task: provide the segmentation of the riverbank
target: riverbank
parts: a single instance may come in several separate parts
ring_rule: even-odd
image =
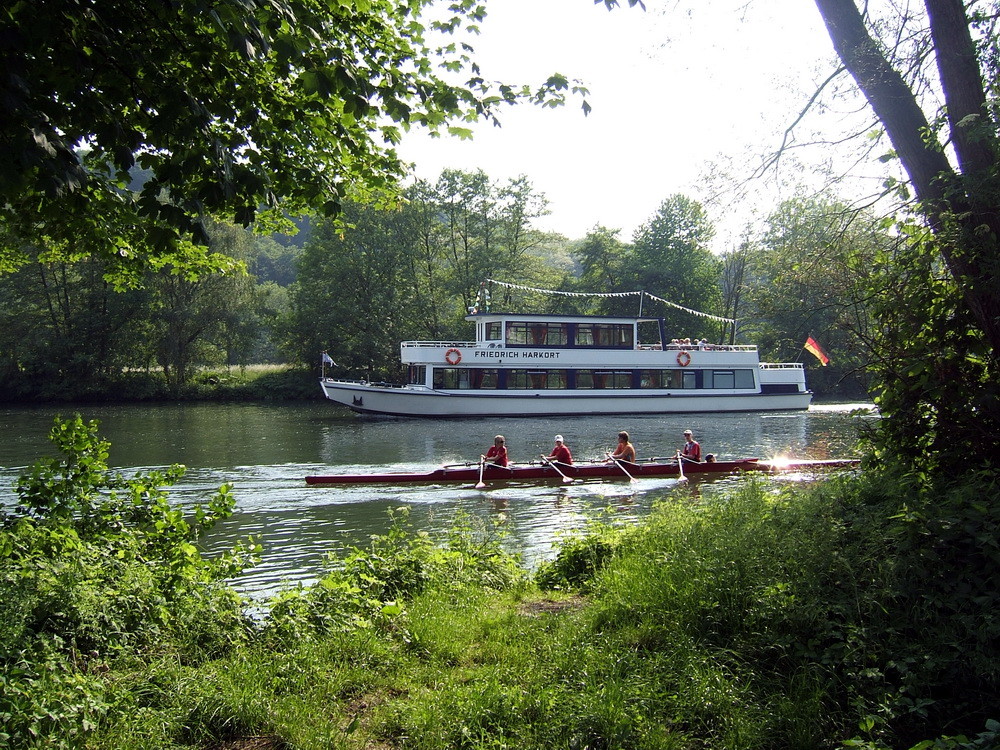
[[[253,365],[249,366],[201,370],[184,385],[173,388],[159,370],[134,370],[121,373],[112,378],[97,378],[87,381],[76,380],[68,374],[55,379],[26,378],[15,382],[7,382],[5,388],[0,389],[0,403],[36,404],[59,403],[88,404],[196,401],[211,402],[260,402],[322,400],[323,396],[318,385],[319,374],[312,369],[287,365]]]
[[[996,537],[998,511],[978,501],[996,495],[995,480],[985,475],[932,483],[866,471],[804,486],[745,480],[727,494],[701,499],[681,491],[666,497],[640,524],[620,525],[612,516],[594,517],[588,527],[564,540],[555,559],[530,574],[503,549],[504,518],[483,525],[462,514],[440,539],[411,529],[405,513],[395,512],[391,528],[367,546],[336,557],[315,585],[286,589],[252,617],[225,582],[254,557],[252,544],[208,561],[194,547],[201,531],[233,510],[227,488],[186,522],[157,489],[171,478],[146,472],[121,486],[103,462],[101,444],[78,422],[59,432],[66,463],[44,466],[26,485],[27,516],[9,517],[0,532],[0,648],[6,681],[0,697],[1,739],[14,748],[45,746],[101,748],[490,748],[805,748],[851,745],[869,750],[913,747],[921,740],[943,736],[935,748],[994,748],[995,699],[1000,683]],[[79,467],[64,484],[54,481],[65,467]]]

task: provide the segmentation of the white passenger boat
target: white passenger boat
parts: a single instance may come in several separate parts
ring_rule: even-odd
[[[693,413],[807,409],[811,399],[801,363],[761,363],[756,346],[679,343],[665,335],[663,318],[566,315],[530,315],[475,310],[465,318],[475,324],[475,341],[402,341],[401,360],[408,368],[407,382],[400,385],[321,377],[324,396],[359,413],[416,417],[541,416]],[[652,340],[640,343],[640,332]]]

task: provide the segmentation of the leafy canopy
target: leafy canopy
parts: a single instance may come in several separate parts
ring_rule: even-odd
[[[19,265],[33,245],[61,258],[101,255],[128,269],[145,261],[198,265],[204,256],[179,243],[183,236],[206,242],[203,219],[211,213],[249,226],[269,213],[296,214],[309,207],[334,216],[346,195],[376,200],[391,196],[404,169],[394,148],[404,131],[415,125],[439,133],[467,134],[460,122],[495,118],[499,106],[525,100],[545,105],[561,104],[568,93],[586,91],[555,74],[535,89],[487,81],[470,58],[472,47],[458,40],[459,32],[474,32],[486,9],[474,0],[455,0],[439,11],[433,0],[182,0],[151,3],[129,0],[14,0],[0,12],[0,34],[5,48],[0,94],[0,273]],[[138,166],[147,172],[141,190],[130,191],[128,174]]]

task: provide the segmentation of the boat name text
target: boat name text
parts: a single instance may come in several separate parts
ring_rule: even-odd
[[[498,358],[521,359],[552,359],[559,358],[561,352],[549,351],[532,351],[510,350],[491,350],[481,351],[477,350],[474,354],[474,358]]]

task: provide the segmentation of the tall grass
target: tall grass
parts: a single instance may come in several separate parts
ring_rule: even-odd
[[[992,722],[1000,683],[997,528],[995,485],[987,475],[933,485],[882,474],[792,487],[749,478],[725,496],[701,502],[682,492],[663,499],[641,525],[624,527],[597,518],[531,577],[503,550],[502,529],[461,518],[445,539],[433,539],[410,528],[405,513],[396,513],[390,532],[330,563],[318,583],[281,592],[263,620],[250,627],[212,581],[205,598],[183,524],[158,501],[156,507],[171,521],[176,543],[163,547],[185,576],[160,581],[176,610],[171,617],[142,598],[142,569],[126,569],[130,577],[85,573],[62,548],[57,562],[75,575],[50,577],[45,538],[28,518],[0,532],[1,649],[5,668],[0,687],[0,727],[36,727],[0,737],[11,747],[208,748],[227,742],[277,748],[470,748],[803,749],[851,745],[869,750],[911,747],[924,738],[947,735],[920,747],[990,748],[1000,727]],[[85,549],[98,560],[102,538],[128,550],[149,530],[132,539],[115,517]],[[127,613],[150,609],[163,619],[132,623]],[[102,633],[100,609],[118,629],[141,633]],[[73,540],[68,530],[53,520],[53,538]],[[37,619],[39,601],[53,617]],[[94,654],[80,655],[84,638]]]

